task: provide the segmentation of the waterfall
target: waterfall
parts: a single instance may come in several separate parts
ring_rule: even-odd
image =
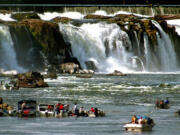
[[[175,49],[174,51],[174,46],[171,41],[169,37],[163,30],[159,24],[155,21],[152,21],[155,26],[159,29],[160,33],[160,34],[161,35],[157,34],[157,38],[158,44],[157,53],[159,57],[161,66],[161,69],[164,71],[177,71],[178,69],[178,63],[176,58]]]
[[[24,72],[25,70],[21,67],[19,66],[17,61],[16,58],[16,53],[14,49],[13,43],[9,30],[10,29],[6,26],[0,25],[0,68],[6,70],[15,70],[19,72]]]
[[[119,26],[115,24],[110,24],[104,23],[99,23],[93,24],[87,23],[80,26],[75,26],[71,24],[63,24],[59,23],[60,30],[63,34],[66,41],[71,43],[73,55],[74,56],[79,60],[82,67],[86,68],[85,62],[88,61],[94,61],[100,72],[111,72],[115,70],[121,70],[119,71],[127,72],[133,69],[131,58],[134,54],[130,52],[132,47],[131,48],[131,43],[128,36],[126,32],[122,31]]]

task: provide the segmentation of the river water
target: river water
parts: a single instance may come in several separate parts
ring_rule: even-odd
[[[180,117],[175,116],[174,112],[180,109],[180,74],[129,74],[123,77],[117,76],[110,76],[99,74],[94,76],[91,78],[77,78],[76,76],[64,75],[59,75],[58,79],[54,80],[46,79],[50,87],[46,88],[29,89],[23,89],[11,91],[0,91],[0,95],[5,100],[3,101],[17,108],[17,102],[22,99],[32,99],[37,100],[38,103],[55,103],[59,102],[64,103],[68,103],[72,108],[74,102],[77,102],[79,107],[82,106],[87,110],[91,107],[97,107],[100,109],[105,111],[107,117],[91,118],[82,117],[76,118],[72,117],[68,118],[29,118],[7,117],[0,117],[0,135],[50,135],[110,135],[130,135],[134,134],[157,135],[180,135]],[[123,127],[124,124],[130,121],[132,114],[141,115],[148,115],[153,118],[156,124],[151,132],[136,133],[126,132]],[[171,108],[166,110],[160,109],[155,109],[154,106],[156,99],[164,99],[168,96],[171,104]],[[2,77],[1,80],[6,79]]]

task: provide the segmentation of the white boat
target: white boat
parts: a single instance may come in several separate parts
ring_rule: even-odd
[[[124,127],[126,131],[131,131],[138,132],[147,131],[151,131],[154,125],[153,123],[151,124],[141,124],[131,123],[127,123],[129,124],[125,124]]]
[[[38,107],[38,112],[41,117],[53,117],[55,114],[54,109],[54,105],[52,104],[39,104]]]

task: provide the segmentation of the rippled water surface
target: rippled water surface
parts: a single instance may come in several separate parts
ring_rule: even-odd
[[[106,112],[106,117],[98,118],[64,118],[60,119],[54,118],[31,118],[3,117],[0,118],[0,134],[5,135],[29,135],[33,134],[44,135],[94,135],[117,135],[121,134],[126,135],[138,134],[157,135],[180,135],[180,117],[175,116],[174,112],[180,109],[180,74],[131,74],[121,77],[117,76],[95,75],[91,78],[78,78],[74,76],[64,75],[59,75],[57,80],[46,79],[50,87],[46,88],[30,89],[23,89],[12,91],[0,91],[0,96],[3,97],[5,102],[16,107],[19,100],[24,99],[35,99],[39,103],[54,103],[61,102],[70,104],[73,108],[73,103],[77,102],[79,106],[83,106],[88,110],[91,106],[100,108]],[[129,122],[133,114],[142,115],[150,115],[154,120],[156,124],[152,132],[134,133],[124,131],[123,125],[127,122]],[[154,104],[156,99],[164,99],[168,96],[171,103],[170,109],[164,110],[154,109]],[[0,78],[2,80],[6,78]]]

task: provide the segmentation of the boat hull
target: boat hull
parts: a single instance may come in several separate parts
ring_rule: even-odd
[[[132,131],[137,132],[148,131],[152,131],[152,129],[154,125],[152,124],[148,125],[150,124],[126,124],[124,127],[126,131]]]

